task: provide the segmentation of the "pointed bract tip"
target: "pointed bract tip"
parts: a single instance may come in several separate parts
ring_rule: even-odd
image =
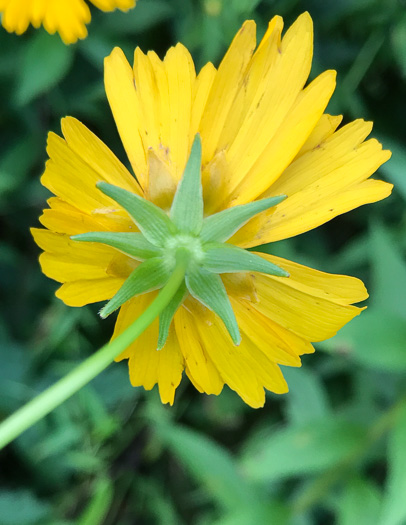
[[[239,331],[238,332],[237,334],[230,334],[232,338],[233,342],[235,346],[239,346],[241,343],[241,335]]]
[[[103,191],[103,187],[109,186],[109,184],[103,181],[99,181],[96,183],[96,187],[102,191]]]
[[[105,319],[111,314],[107,313],[107,315],[105,312],[107,304],[105,307],[101,308],[99,312],[98,311],[99,316],[103,319]]]

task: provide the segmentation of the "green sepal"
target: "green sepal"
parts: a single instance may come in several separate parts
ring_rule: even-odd
[[[135,259],[143,261],[144,260],[162,255],[162,250],[158,248],[145,239],[145,238],[141,233],[123,232],[92,232],[71,236],[72,240],[83,242],[95,242],[111,246]]]
[[[157,350],[161,350],[164,346],[166,342],[168,336],[170,325],[175,314],[177,310],[183,302],[188,294],[187,288],[185,283],[182,284],[172,299],[166,307],[161,313],[159,317],[159,333],[158,337]]]
[[[200,135],[197,134],[192,145],[191,152],[184,171],[182,178],[179,183],[175,194],[170,212],[170,217],[172,221],[179,230],[184,233],[199,234],[201,230],[203,221],[203,194],[201,180],[201,160],[202,152]]]
[[[288,196],[282,195],[256,201],[243,205],[239,205],[222,211],[212,215],[204,219],[202,229],[200,235],[202,242],[225,242],[237,231],[253,217],[259,213],[279,204]]]
[[[155,290],[164,286],[169,279],[171,274],[171,270],[164,258],[159,257],[148,260],[139,265],[129,276],[118,291],[113,297],[100,311],[100,317],[105,318],[127,301],[135,296]]]
[[[104,182],[100,182],[96,185],[103,193],[110,197],[122,206],[129,214],[147,240],[153,244],[158,246],[162,246],[167,238],[177,232],[176,228],[164,211],[149,201],[135,194],[116,186]]]
[[[196,267],[191,272],[187,272],[185,280],[188,289],[191,295],[200,302],[215,313],[221,318],[235,345],[240,345],[241,338],[236,318],[223,283],[219,275],[212,273],[205,269]]]
[[[278,266],[249,251],[230,244],[214,243],[209,243],[204,246],[205,256],[202,264],[205,269],[211,272],[220,274],[225,273],[232,273],[250,271],[263,273],[287,278],[290,274]]]

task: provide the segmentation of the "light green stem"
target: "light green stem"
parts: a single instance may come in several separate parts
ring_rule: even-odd
[[[168,282],[155,299],[141,315],[118,337],[101,348],[71,372],[25,405],[0,424],[0,450],[14,439],[65,401],[99,374],[153,322],[167,305],[175,294],[183,280],[185,272],[186,261],[180,261]]]

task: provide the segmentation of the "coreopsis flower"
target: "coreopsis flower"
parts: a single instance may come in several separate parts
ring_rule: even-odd
[[[197,75],[189,52],[181,43],[170,49],[162,61],[154,52],[135,51],[133,69],[117,47],[105,61],[105,87],[112,112],[133,173],[87,128],[72,117],[62,119],[63,139],[51,132],[48,141],[49,159],[41,182],[54,194],[40,220],[46,229],[33,229],[35,240],[44,251],[39,259],[44,273],[63,284],[55,294],[71,307],[109,300],[100,313],[104,317],[120,307],[113,337],[117,336],[142,313],[168,279],[180,252],[189,258],[184,283],[159,318],[117,358],[128,360],[131,383],[149,390],[157,383],[162,401],[171,404],[184,371],[199,392],[219,395],[225,383],[253,408],[264,405],[265,389],[281,394],[289,390],[279,366],[301,366],[300,356],[314,351],[311,343],[328,339],[362,310],[352,305],[368,297],[363,283],[356,278],[324,273],[275,256],[246,250],[306,232],[349,210],[388,197],[392,185],[369,178],[390,156],[375,139],[365,140],[373,125],[360,119],[339,128],[341,117],[323,113],[335,88],[335,71],[327,71],[305,86],[311,68],[313,31],[311,17],[305,12],[281,37],[283,22],[279,16],[272,19],[264,37],[256,49],[255,23],[247,20],[239,31],[217,70],[210,62]]]
[[[87,35],[87,30],[86,25],[91,21],[91,13],[89,7],[84,0],[0,0],[0,14],[2,14],[2,25],[9,32],[14,32],[18,34],[23,34],[31,23],[36,29],[42,25],[48,33],[53,34],[57,31],[65,44],[75,43],[79,39],[84,39]],[[135,6],[136,0],[90,0],[90,2],[103,11],[112,11],[116,9],[127,10]]]

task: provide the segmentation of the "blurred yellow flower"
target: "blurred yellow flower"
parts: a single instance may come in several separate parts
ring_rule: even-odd
[[[51,34],[58,32],[61,38],[65,44],[70,44],[87,37],[87,30],[86,25],[91,21],[91,15],[89,7],[84,0],[0,0],[0,13],[2,13],[2,25],[9,32],[14,32],[18,34],[24,33],[30,24],[37,28],[43,25],[47,32]],[[136,0],[90,0],[90,2],[103,11],[112,11],[118,8],[122,10],[126,10],[135,6]]]
[[[90,130],[70,116],[62,120],[63,139],[50,132],[48,142],[49,159],[41,182],[54,194],[40,220],[46,229],[32,229],[36,242],[44,251],[39,260],[46,275],[62,283],[56,295],[71,307],[108,300],[116,293],[138,262],[113,248],[96,243],[82,243],[71,240],[71,235],[94,231],[133,232],[135,225],[120,206],[96,188],[97,181],[108,182],[144,197],[167,211],[186,164],[196,132],[202,140],[202,178],[206,216],[230,207],[281,194],[289,196],[283,202],[253,218],[230,239],[231,244],[246,248],[295,236],[312,229],[349,210],[388,197],[392,185],[369,178],[390,156],[375,139],[364,141],[371,131],[372,124],[359,119],[338,129],[342,117],[323,113],[335,88],[335,71],[325,71],[305,87],[312,61],[313,33],[311,17],[305,12],[281,37],[283,20],[274,16],[264,37],[256,49],[256,23],[247,20],[239,31],[217,70],[210,62],[196,75],[192,57],[181,43],[170,49],[162,61],[154,52],[135,51],[133,69],[117,47],[105,61],[105,86],[111,110],[135,177]],[[151,325],[118,359],[128,359],[131,383],[149,390],[157,383],[163,403],[172,403],[184,370],[196,389],[207,394],[219,394],[225,383],[252,407],[261,407],[265,400],[264,388],[280,394],[289,390],[278,365],[301,366],[300,355],[315,351],[310,343],[330,338],[362,310],[351,305],[368,297],[363,283],[355,278],[325,273],[274,256],[259,254],[289,272],[289,278],[250,272],[222,276],[241,331],[242,344],[235,346],[218,316],[189,296],[176,312],[165,347],[157,352],[158,320]],[[119,334],[142,313],[157,292],[152,292],[129,300],[120,309],[113,338]]]

